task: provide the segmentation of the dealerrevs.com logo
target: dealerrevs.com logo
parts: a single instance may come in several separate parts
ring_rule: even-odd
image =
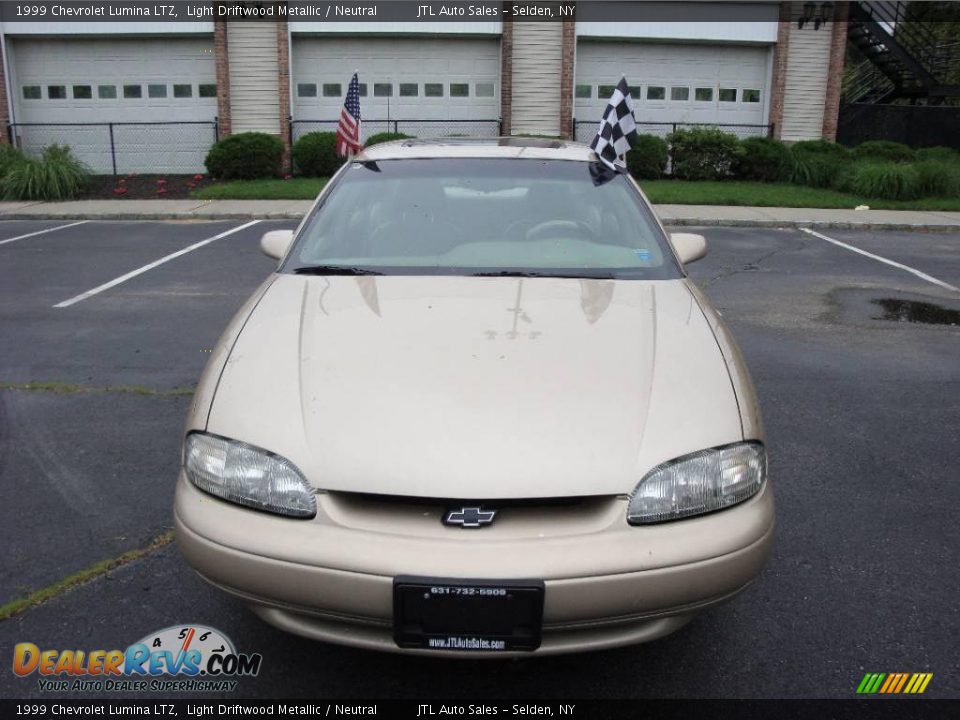
[[[238,653],[230,639],[216,629],[200,625],[183,625],[169,627],[147,636],[123,650],[70,650],[42,649],[30,642],[19,643],[14,647],[13,672],[23,678],[37,674],[40,691],[59,692],[116,692],[145,691],[222,692],[235,690],[238,683],[237,677],[256,676],[259,672],[262,660],[261,654]]]

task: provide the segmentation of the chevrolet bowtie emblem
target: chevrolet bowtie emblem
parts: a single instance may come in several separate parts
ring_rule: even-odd
[[[480,507],[464,507],[459,509],[448,511],[444,517],[444,524],[449,525],[454,525],[466,528],[479,528],[490,524],[494,521],[496,514],[496,510],[484,510]]]

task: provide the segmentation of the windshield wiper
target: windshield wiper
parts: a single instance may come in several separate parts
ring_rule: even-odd
[[[313,265],[296,268],[292,271],[296,274],[313,275],[343,275],[350,276],[373,275],[382,275],[383,273],[379,271],[367,268],[351,266],[335,265]]]
[[[510,270],[502,270],[500,271],[484,271],[468,273],[472,277],[507,277],[530,278],[554,278],[577,279],[613,279],[613,275],[606,271],[600,273],[582,270],[566,272],[558,271],[532,271]]]

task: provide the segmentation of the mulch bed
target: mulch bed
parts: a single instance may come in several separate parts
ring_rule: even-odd
[[[133,200],[152,199],[189,199],[191,191],[213,184],[213,180],[208,175],[181,175],[171,174],[161,175],[132,174],[119,176],[105,175],[91,175],[88,187],[77,199],[129,199]]]

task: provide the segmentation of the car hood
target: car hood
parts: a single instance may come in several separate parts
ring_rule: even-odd
[[[252,311],[223,368],[208,419],[207,431],[251,443],[293,460],[315,487],[329,490],[460,499],[530,498],[628,493],[654,465],[693,451],[742,439],[740,416],[730,377],[712,332],[685,281],[621,281],[588,279],[366,276],[360,277],[279,275]]]

